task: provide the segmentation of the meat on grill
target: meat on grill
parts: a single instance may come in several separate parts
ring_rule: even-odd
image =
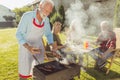
[[[55,69],[55,66],[53,65],[48,64],[50,65],[45,65],[40,67],[39,69],[43,69],[42,70],[50,72]]]
[[[39,69],[41,69],[45,71],[51,72],[53,70],[43,67],[39,67]]]

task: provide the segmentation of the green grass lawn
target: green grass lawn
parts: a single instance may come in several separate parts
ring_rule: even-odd
[[[10,29],[1,29],[0,32],[0,80],[18,80],[18,48],[17,41],[15,37],[16,28],[12,28]],[[118,59],[115,59],[115,63],[113,64],[109,74],[106,76],[104,73],[100,72],[97,71],[93,69],[94,68],[89,65],[89,69],[88,67],[87,71],[84,71],[84,69],[81,73],[81,77],[80,75],[81,79],[80,80],[120,80],[120,59],[116,58]],[[79,80],[76,76],[75,78],[77,80]],[[91,61],[91,57],[90,59],[89,63]]]
[[[18,50],[17,41],[15,37],[15,35],[16,29],[14,28],[10,29],[1,29],[0,32],[0,80],[17,80],[18,76],[18,66],[17,68],[18,64]]]

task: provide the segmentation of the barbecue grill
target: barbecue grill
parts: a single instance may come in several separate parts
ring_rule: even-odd
[[[60,62],[54,61],[50,61],[52,62],[49,62],[37,65],[34,67],[33,72],[34,80],[69,80],[76,76],[78,76],[80,79],[80,66],[76,64],[65,65],[58,63]]]

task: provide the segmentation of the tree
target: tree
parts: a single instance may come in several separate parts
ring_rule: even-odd
[[[61,5],[58,10],[58,14],[60,15],[62,20],[61,19],[62,23],[61,21],[62,25],[62,27],[61,31],[63,31],[65,27],[64,23],[65,21],[65,12],[64,7],[65,6]]]
[[[64,6],[62,4],[59,8],[58,12],[62,18],[62,24],[64,24],[65,18],[65,13]]]
[[[56,11],[55,7],[54,7],[51,14],[49,15],[49,19],[50,18],[55,15],[57,11]]]
[[[25,6],[21,8],[16,8],[12,11],[16,13],[16,21],[18,24],[23,14],[24,13],[28,11],[31,11],[32,9],[32,7]]]

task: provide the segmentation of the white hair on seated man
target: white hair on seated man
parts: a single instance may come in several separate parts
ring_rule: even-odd
[[[101,30],[104,31],[111,31],[112,29],[112,27],[111,27],[109,22],[107,21],[102,21],[100,24]]]

